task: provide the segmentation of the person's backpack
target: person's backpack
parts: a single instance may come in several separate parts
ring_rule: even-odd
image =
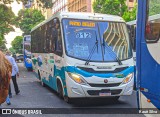
[[[6,81],[2,81],[4,80],[0,77],[0,84],[1,82],[0,87],[0,104],[4,103],[5,102],[8,95],[8,93],[10,81],[9,75],[6,76]]]

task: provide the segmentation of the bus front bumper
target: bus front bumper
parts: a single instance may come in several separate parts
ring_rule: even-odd
[[[71,79],[69,78],[68,77],[66,82],[67,84],[67,91],[68,97],[72,98],[76,98],[91,97],[111,97],[116,96],[131,95],[133,91],[134,78],[131,79],[131,81],[125,84],[120,84],[119,86],[115,87],[92,87],[89,85],[82,85],[77,83]]]

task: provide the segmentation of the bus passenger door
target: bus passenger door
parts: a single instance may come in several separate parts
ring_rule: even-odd
[[[140,91],[140,96],[139,94],[140,101],[139,103],[141,108],[160,108],[160,18],[157,20],[152,20],[151,22],[150,17],[152,15],[156,15],[157,13],[154,9],[158,3],[159,5],[160,3],[160,1],[158,0],[147,0],[143,1],[139,0],[138,18],[137,31],[138,29],[137,38],[137,66],[138,80]]]

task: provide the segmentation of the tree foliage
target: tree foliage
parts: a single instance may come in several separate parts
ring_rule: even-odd
[[[149,14],[150,16],[158,14],[160,14],[160,0],[150,0],[149,3]]]
[[[13,47],[12,47],[10,48],[9,49],[9,50],[12,54],[17,52],[13,49]]]
[[[21,36],[16,36],[15,38],[11,43],[12,47],[15,51],[17,53],[22,53],[22,46],[21,45],[23,41],[23,37]]]
[[[37,3],[39,7],[45,8],[49,9],[47,8],[52,8],[53,4],[52,5],[52,0],[36,0]],[[23,5],[29,4],[28,3],[29,0],[19,0],[22,1]],[[30,1],[33,5],[34,1],[34,0],[31,0]]]
[[[40,1],[43,5],[41,6],[44,8],[52,8],[53,5],[52,0],[39,0],[39,3]]]
[[[42,11],[39,11],[35,9],[34,10],[32,9],[23,9],[25,10],[20,10],[18,14],[18,18],[17,16],[16,21],[19,23],[17,24],[24,33],[24,35],[29,34],[30,34],[31,29],[45,19],[41,12]]]
[[[137,9],[136,5],[132,11],[129,11],[129,10],[126,4],[126,0],[98,0],[94,2],[93,5],[94,12],[107,14],[116,15],[123,17],[125,21],[130,21],[136,19],[136,13]]]
[[[123,17],[123,18],[126,22],[136,20],[137,10],[137,5],[135,5],[133,9],[130,11],[126,11],[122,17]]]
[[[8,34],[10,31],[14,31],[13,25],[15,24],[14,20],[15,16],[13,12],[12,13],[12,9],[8,7],[4,4],[0,4],[0,47],[4,49],[5,48],[6,48],[5,44],[6,42],[4,38],[4,35]]]
[[[53,0],[37,0],[37,2],[40,7],[47,8],[51,8],[53,6],[52,1]],[[29,1],[33,3],[35,1],[33,0],[16,0],[18,3],[22,2],[24,6],[25,5],[29,2],[27,1]],[[15,0],[0,0],[1,3],[6,4],[10,4],[15,1]]]
[[[1,3],[6,4],[10,4],[15,1],[15,0],[0,0]],[[18,3],[22,0],[16,0]]]
[[[0,49],[5,50],[6,49],[6,45],[4,44],[6,44],[6,40],[5,40],[3,35],[0,35]]]
[[[0,4],[0,32],[2,35],[7,34],[11,31],[15,31],[14,30],[13,26],[15,22],[14,21],[15,16],[12,10],[10,10],[12,9],[3,4]]]

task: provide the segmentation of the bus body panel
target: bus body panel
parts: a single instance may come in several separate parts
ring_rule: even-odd
[[[138,86],[140,92],[139,93],[139,104],[140,108],[150,108],[155,106],[156,108],[160,108],[160,100],[159,102],[160,96],[160,82],[159,77],[160,79],[160,74],[159,69],[160,71],[160,66],[157,61],[155,61],[153,54],[149,53],[152,52],[148,50],[151,49],[146,46],[151,46],[147,44],[145,39],[146,37],[145,33],[146,23],[146,19],[147,11],[146,13],[147,5],[147,0],[139,0],[138,3],[138,13],[137,26],[137,30],[138,30],[136,35],[137,41],[137,48],[136,57],[137,61],[136,65],[137,70]],[[152,103],[147,102],[146,98],[147,100],[148,98],[151,102]],[[158,48],[155,49],[158,51]]]

